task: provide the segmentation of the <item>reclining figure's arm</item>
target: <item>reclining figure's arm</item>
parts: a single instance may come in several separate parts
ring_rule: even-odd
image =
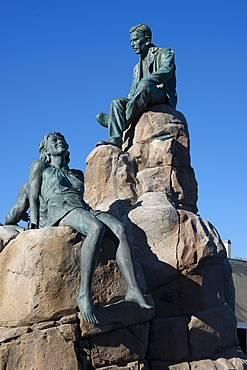
[[[30,215],[30,228],[32,229],[39,228],[39,196],[41,192],[42,177],[44,169],[45,169],[44,165],[42,161],[37,161],[32,167],[30,171],[29,182],[28,188],[29,190]]]

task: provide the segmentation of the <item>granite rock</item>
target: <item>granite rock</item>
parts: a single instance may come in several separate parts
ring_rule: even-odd
[[[224,303],[225,299],[224,292],[225,288],[223,272],[222,263],[215,264],[211,264],[211,260],[205,262],[200,265],[196,270],[187,274],[182,274],[178,279],[178,289],[179,305],[181,308],[183,315],[190,315],[196,312],[205,310],[211,307],[220,305]]]
[[[19,231],[10,226],[0,226],[0,253],[6,245],[12,240],[16,238],[19,234]]]
[[[161,361],[149,361],[149,369],[152,370],[191,370],[189,365],[188,362],[184,362],[173,364],[171,362]]]
[[[147,361],[143,360],[145,361],[138,361],[130,362],[125,365],[121,366],[115,365],[104,367],[102,367],[99,369],[104,370],[149,370],[148,367]]]
[[[165,135],[170,135],[175,138],[183,141],[185,138],[189,138],[188,129],[187,123],[185,118],[181,112],[176,111],[173,107],[166,105],[158,105],[149,107],[148,111],[144,112],[135,126],[131,126],[129,130],[125,132],[123,150],[128,150],[136,145],[136,144],[149,143],[158,138],[160,138]],[[188,147],[189,150],[189,144]]]
[[[0,295],[0,326],[22,326],[37,322],[56,320],[66,315],[72,314],[78,311],[76,300],[78,294],[80,282],[80,261],[81,245],[84,238],[69,227],[53,227],[23,232],[6,246],[0,255],[1,282]],[[100,263],[96,269],[93,282],[93,301],[96,306],[103,306],[123,299],[126,292],[126,284],[115,260],[106,260],[104,247],[99,259],[105,263]],[[146,285],[140,265],[137,260],[138,281],[144,293],[146,293]]]
[[[17,238],[10,242],[0,255],[1,282],[0,297],[0,325],[5,326],[22,326],[27,324],[41,321],[52,320],[77,311],[76,298],[79,290],[80,274],[80,252],[82,240],[80,235],[68,227],[54,227],[22,232]]]
[[[114,364],[123,365],[129,362],[132,362],[136,360],[143,360],[145,357],[147,346],[148,341],[148,337],[149,323],[139,323],[141,324],[134,325],[98,335],[89,339],[91,351],[91,358],[93,367],[101,367],[107,365],[112,365]]]
[[[155,310],[148,310],[140,308],[138,304],[128,302],[124,301],[121,301],[114,304],[112,304],[102,307],[96,307],[95,310],[96,315],[99,321],[99,324],[95,325],[84,321],[80,314],[79,314],[81,334],[82,338],[90,337],[96,335],[106,332],[118,329],[118,328],[125,327],[132,325],[149,321],[154,317]],[[149,293],[145,298],[149,304],[154,305],[154,303],[151,295]]]
[[[128,237],[131,244],[139,247],[140,251],[140,260],[148,288],[151,291],[171,280],[175,278],[178,274],[177,265],[177,248],[179,233],[179,218],[176,210],[171,202],[164,193],[156,192],[148,192],[138,198],[138,202],[130,210],[124,221],[126,225]]]
[[[197,313],[191,316],[191,320],[188,326],[189,330],[189,339],[190,353],[193,358],[198,359],[208,356],[211,356],[215,353],[222,351],[223,348],[232,347],[236,346],[238,343],[237,334],[236,319],[234,314],[229,305],[225,303],[225,304],[215,307],[213,307],[205,311]]]
[[[151,292],[152,296],[154,300],[155,308],[155,318],[171,317],[176,316],[182,316],[183,314],[182,310],[183,308],[180,303],[180,302],[179,279],[175,279],[157,288]]]
[[[210,264],[215,264],[223,261],[226,257],[226,250],[216,230],[210,223],[199,216],[187,211],[179,210],[180,226],[180,235],[178,247],[178,262],[179,270],[185,273],[195,270],[199,263],[206,261]]]
[[[193,170],[190,165],[190,146],[188,129],[186,120],[182,114],[171,107],[164,105],[160,105],[152,107],[142,115],[136,126],[131,128],[125,135],[124,149],[133,157],[137,167],[137,173],[136,178],[142,182],[142,189],[138,189],[139,193],[148,187],[152,191],[159,191],[164,190],[172,196],[172,200],[175,204],[177,208],[182,208],[197,213],[197,184]],[[162,176],[164,185],[162,186]],[[158,172],[157,168],[161,169]]]
[[[5,327],[1,327],[0,330],[0,343],[8,341],[18,337],[22,335],[32,331],[32,329],[28,326],[24,326],[20,327],[13,328]]]
[[[189,356],[189,347],[187,329],[188,321],[187,317],[176,317],[172,318],[163,318],[153,319],[151,323],[150,329],[148,349],[147,356],[148,360],[175,361],[179,361],[187,359]]]
[[[85,191],[84,198],[90,205],[94,209],[108,210],[110,205],[117,199],[129,199],[133,204],[136,200],[135,177],[134,161],[129,154],[125,153],[118,148],[111,145],[108,146],[100,146],[94,149],[89,155],[86,160],[87,166],[85,173]]]
[[[190,370],[218,370],[218,366],[217,368],[215,362],[209,359],[204,359],[206,360],[195,361],[191,362],[190,365]]]
[[[95,209],[107,211],[125,224],[129,241],[135,257],[138,280],[142,290],[151,304],[155,301],[156,311],[142,309],[137,305],[123,301],[127,287],[115,260],[115,246],[108,239],[104,238],[93,282],[93,298],[96,314],[100,321],[98,325],[85,323],[78,311],[75,299],[79,288],[80,272],[80,248],[84,239],[70,228],[46,228],[42,230],[32,230],[22,233],[12,241],[8,240],[0,255],[1,278],[0,299],[0,325],[8,326],[0,330],[0,370],[32,368],[42,369],[85,370],[97,369],[148,370],[236,369],[243,370],[247,365],[246,357],[233,347],[237,345],[235,317],[229,305],[234,306],[234,289],[224,247],[216,230],[211,224],[197,215],[197,183],[190,162],[190,144],[187,123],[183,115],[169,106],[163,105],[153,107],[143,114],[138,123],[125,132],[123,150],[110,145],[97,147],[88,156],[85,177],[85,200]]]
[[[107,210],[118,200],[128,200],[130,206],[136,203],[138,197],[148,191],[164,191],[171,199],[177,208],[182,208],[197,213],[197,184],[193,170],[190,165],[190,156],[189,151],[190,147],[187,123],[183,115],[171,107],[164,105],[159,105],[151,108],[142,115],[136,126],[131,128],[132,134],[126,133],[123,151],[113,146],[99,146],[90,153],[86,161],[87,165],[85,176],[85,198],[92,207]]]
[[[75,351],[73,342],[66,340],[56,327],[49,329],[25,334],[21,336],[14,341],[4,344],[0,348],[0,369],[11,370],[15,369],[22,370],[26,369],[45,370],[55,370],[59,369],[68,370],[80,370]]]

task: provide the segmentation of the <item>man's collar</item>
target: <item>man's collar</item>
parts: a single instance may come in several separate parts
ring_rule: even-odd
[[[146,61],[148,65],[151,65],[152,61],[153,62],[155,55],[155,54],[159,49],[160,48],[154,45],[155,44],[150,44],[150,46],[148,50],[148,52],[145,58]],[[140,59],[141,61],[141,58]]]
[[[155,46],[154,44],[150,44],[149,50],[148,51],[148,55],[150,53],[154,54],[155,53],[159,50],[159,47]]]

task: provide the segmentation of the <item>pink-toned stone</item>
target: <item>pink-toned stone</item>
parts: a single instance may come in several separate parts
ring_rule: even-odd
[[[80,284],[80,273],[81,245],[84,238],[69,227],[53,227],[43,229],[26,231],[20,234],[17,238],[10,242],[0,254],[0,267],[1,271],[0,282],[0,326],[23,326],[31,323],[55,320],[78,311],[76,300]],[[110,248],[105,239],[100,258],[101,262],[96,269],[93,282],[93,301],[96,306],[109,304],[123,299],[126,293],[126,284],[115,260],[108,260],[106,257]],[[139,284],[145,294],[147,290],[144,277],[138,260],[136,264]]]
[[[176,140],[172,138],[167,140],[163,141],[157,139],[153,139],[153,141],[149,143],[138,143],[131,147],[128,151],[135,160],[138,167],[138,172],[146,168],[151,168],[159,166],[171,166],[173,161],[176,144]]]
[[[136,361],[127,363],[127,364],[122,366],[114,365],[105,367],[101,367],[100,369],[103,370],[149,370],[148,366],[147,361],[143,360],[139,361]]]
[[[157,167],[145,169],[137,173],[136,180],[137,178],[137,183],[136,187],[138,196],[139,197],[144,194],[150,192],[161,192],[165,193],[168,198],[172,199],[171,177],[172,167],[170,166],[161,166]]]
[[[182,208],[183,209],[197,213],[198,210],[196,205],[197,201],[197,183],[194,172],[193,168],[188,166],[186,167],[172,167],[171,182],[171,186],[173,193],[172,199],[178,209]]]
[[[25,327],[3,329],[2,334],[3,343],[0,348],[0,369],[12,370],[31,363],[31,341],[33,345],[33,361],[38,370],[48,369],[85,370],[90,367],[113,370],[148,370],[146,358],[149,325],[147,321],[151,321],[148,356],[150,360],[150,370],[204,370],[245,369],[247,362],[240,352],[220,352],[237,344],[236,335],[236,323],[232,310],[224,303],[227,299],[232,302],[233,292],[230,279],[231,272],[222,262],[226,256],[224,247],[217,232],[210,223],[197,216],[197,184],[193,170],[190,165],[190,144],[186,120],[181,113],[168,106],[154,106],[143,114],[136,126],[131,127],[125,135],[123,151],[113,146],[102,146],[93,150],[88,157],[85,178],[85,198],[94,209],[107,210],[125,223],[129,240],[135,256],[139,284],[143,292],[147,292],[145,278],[156,305],[156,317],[152,320],[155,312],[142,309],[137,305],[122,301],[126,291],[126,285],[115,261],[115,246],[105,238],[93,282],[93,300],[99,325],[86,324],[77,311],[76,298],[79,287],[81,237],[69,228],[49,228],[25,232],[7,245],[0,255],[0,325],[34,325]],[[163,141],[158,139],[166,135],[170,136]],[[80,319],[80,332],[77,320],[78,315]],[[75,348],[80,364],[76,361]],[[56,354],[62,352],[60,360]],[[45,355],[48,362],[44,365]],[[78,339],[78,332],[83,336]]]
[[[97,368],[107,365],[111,365],[116,364],[120,365],[125,363],[132,362],[138,360],[144,360],[147,346],[149,325],[148,323],[142,323],[140,324],[134,325],[109,332],[90,338],[89,339],[91,351],[92,365]]]
[[[0,342],[3,342],[11,340],[29,332],[33,330],[31,328],[27,326],[22,326],[24,327],[20,327],[14,328],[4,327],[0,328]]]
[[[217,366],[215,362],[209,359],[205,359],[207,360],[203,360],[190,362],[190,370],[220,370]]]
[[[223,244],[215,228],[207,221],[196,215],[191,212],[179,210],[180,224],[180,235],[178,247],[178,265],[180,272],[187,273],[194,270],[203,260],[213,264],[221,262],[226,258],[226,252]]]
[[[0,281],[0,325],[5,326],[22,326],[26,324],[58,318],[77,310],[76,298],[78,293],[80,280],[80,262],[81,236],[69,227],[55,227],[36,230],[25,231],[7,245],[0,255],[0,268],[1,272]]]
[[[109,206],[117,199],[129,199],[133,203],[136,199],[134,162],[130,155],[111,145],[106,146],[100,146],[94,149],[89,155],[86,160],[87,166],[85,173],[85,191],[84,198],[90,205],[94,209],[98,208],[102,210],[108,210]]]
[[[124,144],[123,148],[128,148],[130,144],[134,145],[137,143],[150,142],[157,137],[166,135],[170,134],[177,139],[181,136],[189,136],[188,133],[187,123],[185,118],[182,113],[179,112],[170,106],[166,105],[155,105],[157,106],[150,107],[146,113],[145,111],[134,128],[133,125],[125,134],[124,140]]]
[[[153,176],[153,186],[152,181],[148,181],[149,185],[149,191],[156,191],[157,183],[162,184],[162,172],[155,174],[152,170],[158,167],[162,168],[166,167],[166,172],[164,174],[164,178],[165,189],[160,190],[172,195],[172,200],[176,205],[176,207],[186,209],[195,213],[197,212],[197,184],[193,170],[190,166],[190,146],[189,137],[186,120],[181,113],[166,105],[159,105],[151,108],[142,115],[135,127],[131,127],[125,135],[125,142],[123,148],[131,154],[137,166],[137,181],[140,172],[149,169]],[[144,192],[141,188],[142,192],[138,194],[139,196]],[[163,136],[164,140],[158,140],[162,138]],[[171,167],[169,171],[167,167]]]
[[[90,337],[96,335],[102,334],[102,333],[115,330],[119,328],[126,327],[132,325],[149,321],[154,317],[155,310],[149,310],[141,308],[138,304],[124,301],[120,301],[120,302],[102,307],[96,307],[95,310],[96,315],[100,323],[96,325],[89,323],[85,322],[79,313],[81,335],[83,338]],[[154,306],[154,303],[151,294],[148,294],[145,298],[150,305]]]
[[[189,337],[190,353],[193,358],[198,359],[212,356],[214,354],[223,350],[224,348],[237,346],[238,342],[237,338],[236,317],[228,304],[224,304],[219,306],[211,308],[205,311],[196,313],[192,316],[188,327],[189,329]]]
[[[217,369],[222,370],[233,370],[236,368],[233,365],[228,359],[224,358],[220,358],[215,362],[216,364]]]
[[[156,192],[154,193],[150,192],[143,195],[139,198],[137,204],[133,206],[125,220],[128,235],[131,245],[137,245],[140,250],[140,260],[146,281],[149,290],[153,290],[171,280],[178,274],[177,267],[177,246],[179,234],[179,220],[177,212],[164,193]]]
[[[113,146],[99,146],[90,153],[87,159],[87,168],[85,174],[85,198],[92,207],[104,210],[110,209],[116,200],[128,200],[132,206],[136,201],[137,197],[148,191],[163,191],[167,193],[178,208],[183,208],[197,213],[196,200],[197,202],[197,183],[195,179],[194,172],[190,166],[189,143],[189,138],[186,120],[182,114],[176,111],[171,107],[163,105],[153,107],[143,114],[136,126],[132,130],[133,137],[131,146],[129,138],[123,145],[124,152]],[[163,141],[157,138],[166,135],[171,137]]]
[[[10,226],[0,226],[0,253],[6,245],[12,240],[16,238],[19,234],[19,231]]]
[[[24,334],[15,340],[5,344],[0,347],[0,370],[11,370],[15,369],[22,370],[26,369],[45,370],[56,370],[60,369],[67,370],[80,370],[75,351],[73,342],[67,341],[57,328],[53,328],[36,332]]]

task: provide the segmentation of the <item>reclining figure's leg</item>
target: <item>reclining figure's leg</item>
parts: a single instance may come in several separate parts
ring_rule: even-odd
[[[125,301],[134,302],[140,305],[140,307],[148,309],[154,309],[151,305],[147,304],[142,293],[138,284],[136,274],[134,260],[131,248],[130,247],[127,238],[125,227],[122,223],[112,216],[106,213],[101,213],[96,216],[103,224],[105,224],[116,237],[118,240],[118,245],[116,253],[116,260],[125,280],[127,287],[127,292],[125,297]],[[110,232],[107,236],[111,237]],[[106,228],[106,232],[108,231]]]
[[[104,225],[87,211],[81,208],[74,209],[61,220],[59,224],[61,226],[70,226],[77,231],[86,237],[82,245],[81,254],[81,280],[79,294],[76,300],[81,314],[85,321],[94,324],[98,323],[94,310],[92,300],[92,284],[94,272],[96,267],[101,243],[105,230]]]

